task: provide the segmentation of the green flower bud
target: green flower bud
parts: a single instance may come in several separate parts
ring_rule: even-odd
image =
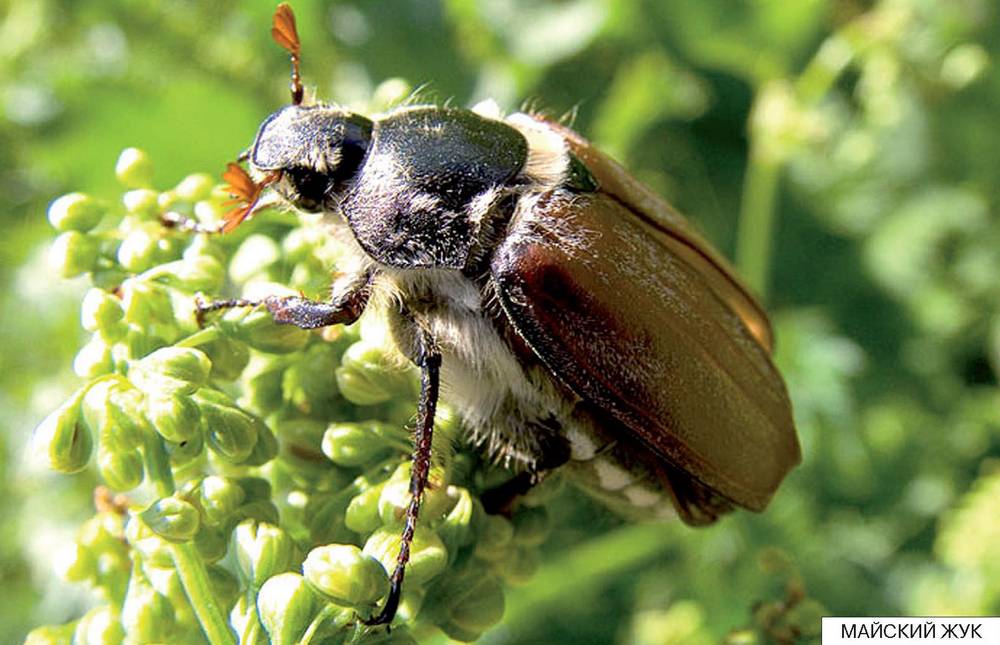
[[[183,633],[189,631],[191,627],[195,627],[195,632],[199,637],[201,631],[197,624],[197,619],[189,602],[182,582],[175,565],[171,564],[170,568],[160,568],[143,561],[142,570],[146,575],[151,586],[172,605],[175,622],[175,629],[172,641],[177,642],[182,639]]]
[[[504,558],[507,554],[511,545],[514,532],[512,524],[506,519],[497,515],[484,515],[481,532],[475,548],[475,556],[488,561],[496,561]]]
[[[241,463],[251,455],[258,437],[258,425],[251,416],[235,407],[224,393],[203,388],[196,393],[194,399],[201,411],[202,427],[208,446],[228,463]]]
[[[317,590],[338,605],[354,607],[363,607],[372,605],[388,591],[388,577],[384,568],[376,559],[364,553],[357,546],[344,544],[331,544],[313,549],[308,555],[302,565],[303,574],[308,582]]]
[[[225,381],[232,381],[238,379],[248,365],[250,354],[246,346],[222,335],[221,337],[207,344],[200,345],[200,349],[206,353],[210,359],[212,364],[211,377]]]
[[[495,563],[494,569],[506,582],[512,585],[525,585],[532,579],[540,565],[540,555],[536,548],[530,547],[515,547],[502,561]]]
[[[350,502],[345,513],[345,525],[353,531],[362,535],[368,535],[381,526],[382,522],[379,513],[379,502],[384,484],[379,484],[369,488],[353,498]]]
[[[230,625],[236,630],[238,641],[241,645],[270,645],[266,632],[260,622],[258,617],[256,603],[244,595],[237,600],[230,613]]]
[[[97,288],[108,291],[114,290],[120,286],[129,276],[129,274],[116,265],[104,267],[99,264],[91,274],[91,284]]]
[[[158,193],[157,200],[158,207],[161,212],[169,210],[176,205],[180,198],[174,190],[167,190],[162,192]]]
[[[135,450],[118,450],[110,451],[102,448],[98,452],[98,469],[104,482],[112,489],[119,492],[124,492],[134,489],[142,483],[144,475],[142,456]]]
[[[249,456],[239,464],[246,466],[260,466],[266,464],[277,456],[279,449],[279,445],[275,436],[267,426],[259,419],[255,417],[251,417],[255,426],[256,441]]]
[[[228,208],[221,205],[229,199],[228,195],[224,198],[215,198],[213,188],[213,194],[210,199],[200,200],[195,203],[193,209],[195,217],[199,222],[210,224],[216,224],[222,220]]]
[[[238,284],[250,281],[253,277],[266,272],[269,267],[280,260],[281,256],[280,248],[275,240],[268,236],[260,234],[254,234],[244,240],[233,256],[229,266],[230,275]]]
[[[473,526],[473,521],[476,516],[476,507],[472,496],[468,490],[464,488],[450,487],[449,494],[457,497],[457,501],[437,529],[438,533],[450,552],[454,552],[470,543],[474,537]]]
[[[321,451],[319,446],[325,426],[322,422],[303,418],[290,418],[273,420],[280,446],[282,471],[293,479],[293,488],[314,487],[318,478],[329,477],[341,471],[333,469]],[[347,485],[352,478],[347,476],[342,485]]]
[[[114,362],[111,348],[100,335],[94,335],[78,352],[74,358],[73,369],[78,376],[85,379],[94,379],[112,372],[114,368]]]
[[[72,642],[81,645],[119,645],[124,639],[124,635],[117,612],[110,606],[101,606],[88,611],[77,623]]]
[[[146,417],[155,430],[167,441],[178,443],[186,442],[199,432],[200,427],[201,413],[199,408],[189,396],[175,392],[171,394],[154,394],[145,398],[145,413]]]
[[[99,242],[94,238],[76,231],[69,231],[61,234],[54,240],[49,253],[50,266],[64,278],[71,278],[93,270],[96,266],[99,254]]]
[[[350,489],[347,494],[316,493],[310,497],[306,510],[306,525],[309,530],[312,543],[318,543],[348,542],[355,538],[354,534],[345,528],[343,519],[346,507],[349,500]]]
[[[176,497],[166,497],[156,501],[140,514],[143,522],[158,536],[170,542],[181,543],[192,539],[198,530],[200,523],[200,519],[198,511],[193,505]]]
[[[77,542],[75,542],[58,552],[54,566],[58,575],[63,579],[69,582],[82,582],[94,578],[97,573],[97,557],[93,552]]]
[[[343,422],[331,424],[324,433],[321,445],[323,452],[331,461],[340,466],[347,467],[358,467],[378,460],[387,455],[389,449],[379,436],[371,430],[372,422],[359,423]]]
[[[87,390],[82,402],[83,419],[90,430],[98,436],[103,449],[109,451],[130,450],[139,446],[148,427],[143,415],[144,403],[142,393],[121,377],[112,377],[99,381]]]
[[[418,641],[414,637],[407,629],[405,625],[400,627],[393,627],[391,633],[386,633],[384,637],[378,641],[378,645],[417,645]],[[413,619],[404,615],[404,607],[406,600],[404,599],[401,603],[398,615],[406,620]],[[404,596],[407,594],[404,591]]]
[[[202,434],[199,432],[188,440],[178,443],[166,441],[165,447],[171,462],[176,467],[180,467],[189,464],[202,455],[204,447],[204,439]]]
[[[123,150],[116,163],[115,172],[120,183],[127,188],[146,188],[150,186],[152,181],[153,169],[152,161],[146,152],[137,148],[131,147]]]
[[[420,613],[428,597],[428,591],[425,587],[413,585],[408,585],[404,584],[397,613],[397,615],[402,622],[409,622],[415,620]]]
[[[149,394],[168,393],[192,394],[195,390],[206,383],[211,369],[211,362],[203,352],[193,348],[167,347],[158,350],[133,364],[129,372],[129,377],[136,386]]]
[[[93,440],[90,433],[81,421],[80,406],[84,391],[80,390],[66,402],[54,411],[34,429],[32,440],[34,450],[46,456],[49,466],[54,470],[65,473],[72,473],[80,471],[87,465],[93,448]]]
[[[160,214],[160,208],[158,202],[158,193],[150,189],[141,188],[126,192],[122,197],[122,202],[126,210],[130,214],[145,218]]]
[[[336,369],[336,378],[339,390],[344,397],[356,405],[373,405],[387,401],[395,395],[406,391],[408,378],[405,371],[395,368],[383,348],[364,341],[360,341],[351,345],[343,355],[341,367]]]
[[[169,293],[163,286],[137,279],[128,279],[121,285],[122,297],[122,306],[124,310],[126,322],[134,324],[144,328],[150,327],[156,324],[173,325],[174,321],[173,307]]]
[[[543,543],[550,533],[551,527],[547,511],[543,508],[521,507],[513,518],[514,532],[514,543],[523,546],[537,546]]]
[[[282,241],[282,248],[286,261],[293,262],[302,262],[312,257],[316,249],[324,244],[323,233],[313,228],[302,227],[294,229],[285,236]]]
[[[283,529],[273,524],[251,520],[245,520],[239,524],[234,532],[234,543],[239,564],[251,586],[256,590],[266,580],[275,575],[288,571],[296,565],[295,545],[292,539]]]
[[[222,605],[228,606],[234,602],[240,593],[240,584],[236,577],[225,568],[219,565],[212,565],[207,567],[207,571],[211,587],[215,597]]]
[[[91,197],[81,193],[75,192],[60,197],[51,203],[47,213],[49,221],[54,228],[59,231],[75,231],[86,232],[95,227],[103,217],[105,213],[104,207]]]
[[[227,335],[239,340],[260,351],[270,353],[286,353],[301,350],[310,340],[310,333],[293,325],[280,325],[274,322],[268,311],[259,308],[234,310],[226,314],[219,322],[219,326]]]
[[[215,292],[221,290],[225,277],[225,272],[221,263],[215,258],[209,255],[197,255],[188,259],[178,260],[159,265],[150,269],[143,274],[144,279],[166,284],[191,292],[203,291],[208,292]]]
[[[283,398],[282,387],[283,374],[287,364],[287,358],[281,357],[257,354],[252,357],[241,378],[244,394],[240,401],[246,408],[251,409],[258,413],[275,410],[281,406]]]
[[[76,621],[61,625],[49,625],[37,627],[28,633],[23,645],[66,645],[73,642],[73,635],[78,623]]]
[[[162,642],[170,636],[175,620],[173,608],[168,599],[156,591],[149,583],[137,562],[133,569],[121,611],[121,624],[130,641],[138,643]]]
[[[132,273],[139,273],[148,269],[163,259],[160,250],[159,242],[163,232],[157,223],[151,222],[149,224],[135,227],[130,230],[120,244],[117,253],[117,261],[123,268]]]
[[[411,96],[413,89],[409,82],[402,78],[394,77],[385,80],[378,84],[372,94],[370,109],[376,112],[385,111],[404,102]]]
[[[251,502],[260,501],[270,501],[272,497],[272,489],[271,485],[267,480],[260,477],[244,477],[234,480],[244,490],[247,500]]]
[[[317,610],[317,600],[302,576],[296,573],[283,573],[267,580],[261,588],[257,597],[257,606],[260,620],[268,634],[272,643],[280,645],[290,645],[299,641],[310,624]]]
[[[108,394],[109,414],[115,429],[115,440],[118,445],[129,447],[138,446],[142,441],[144,436],[152,431],[148,424],[144,415],[145,407],[145,395],[125,379],[118,379],[115,386],[110,389]]]
[[[451,589],[454,595],[456,586],[465,592],[459,598],[451,597],[451,604],[448,609],[450,620],[441,626],[443,631],[451,637],[465,640],[470,635],[477,636],[501,620],[505,607],[503,590],[496,578],[471,571],[469,575],[463,576],[460,582],[456,581]]]
[[[186,260],[195,258],[201,256],[209,256],[214,258],[222,263],[226,260],[227,254],[212,236],[201,235],[192,238],[189,245],[183,252],[182,258]]]
[[[273,502],[265,500],[257,500],[242,505],[236,512],[234,516],[240,520],[249,519],[265,522],[277,525],[279,522],[279,512],[276,505]]]
[[[90,332],[100,332],[105,333],[110,329],[117,327],[124,316],[124,311],[118,298],[102,289],[92,288],[85,294],[81,307],[81,323],[84,329]]]
[[[174,189],[178,197],[184,201],[193,202],[208,198],[215,184],[215,182],[212,177],[205,173],[197,173],[186,176]]]
[[[565,485],[565,479],[558,471],[546,477],[539,483],[532,487],[525,495],[520,498],[520,505],[527,507],[533,507],[546,505],[562,492]]]
[[[125,528],[125,537],[133,549],[140,554],[145,564],[162,569],[174,569],[174,563],[169,543],[160,537],[144,522],[138,516],[131,516],[128,521]]]
[[[205,562],[212,563],[216,562],[225,557],[228,551],[228,533],[224,532],[221,527],[213,527],[203,524],[200,528],[194,539],[194,543],[199,555]]]
[[[208,521],[216,524],[224,522],[246,500],[246,494],[243,488],[233,480],[217,476],[208,476],[201,482],[200,491],[200,504]]]
[[[411,461],[400,464],[383,487],[378,506],[381,523],[385,525],[398,525],[403,522],[406,509],[411,501],[410,486],[410,479],[412,467]],[[440,517],[455,503],[455,499],[449,496],[445,487],[441,485],[435,476],[436,472],[432,470],[421,505],[421,518],[425,521],[431,521]]]
[[[406,568],[406,580],[414,585],[422,585],[445,570],[448,560],[448,553],[446,547],[436,533],[427,527],[418,526],[414,534],[409,562]],[[363,552],[377,559],[387,571],[392,571],[395,567],[401,543],[401,535],[396,527],[383,527],[371,535],[364,545]]]
[[[307,348],[301,360],[294,361],[284,374],[282,386],[285,400],[291,403],[300,411],[305,414],[328,417],[336,414],[336,408],[340,398],[337,392],[335,371],[339,364],[339,357],[335,348],[325,342]]]
[[[124,535],[124,519],[115,512],[100,512],[87,520],[80,528],[77,537],[77,543],[89,550],[94,554],[103,554],[122,549],[121,539]]]

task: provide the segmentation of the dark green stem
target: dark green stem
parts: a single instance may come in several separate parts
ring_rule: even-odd
[[[743,199],[739,225],[736,260],[740,273],[759,297],[766,298],[769,285],[769,276],[771,248],[775,218],[775,206],[781,171],[781,162],[762,153],[759,144],[753,143],[748,166],[744,181]]]
[[[170,544],[170,551],[183,588],[190,603],[209,642],[213,645],[233,645],[235,640],[226,620],[225,615],[214,594],[203,562],[192,543]],[[174,494],[175,486],[168,456],[161,438],[153,433],[148,433],[145,439],[143,450],[146,472],[159,497],[168,497]]]

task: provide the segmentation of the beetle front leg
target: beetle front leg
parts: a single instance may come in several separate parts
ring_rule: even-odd
[[[293,325],[302,329],[314,329],[339,324],[350,324],[357,320],[363,311],[368,300],[368,291],[359,291],[351,294],[347,299],[328,302],[317,301],[295,296],[272,296],[264,299],[263,303],[270,312],[276,323]]]
[[[197,314],[200,323],[206,313],[231,308],[265,306],[271,314],[276,323],[293,325],[303,329],[313,329],[340,324],[350,324],[356,321],[364,310],[369,299],[372,276],[368,273],[349,278],[349,288],[335,290],[341,293],[328,302],[318,301],[298,296],[270,296],[261,300],[236,299],[220,300],[207,303],[198,303]]]
[[[395,568],[390,577],[390,589],[384,606],[379,614],[362,621],[367,625],[389,624],[393,620],[399,605],[406,565],[410,557],[410,550],[416,526],[422,499],[427,483],[431,464],[433,427],[439,390],[441,355],[429,334],[421,329],[417,335],[417,355],[414,362],[421,368],[421,387],[417,424],[414,435],[413,459],[410,482],[411,498],[406,510],[404,527]]]

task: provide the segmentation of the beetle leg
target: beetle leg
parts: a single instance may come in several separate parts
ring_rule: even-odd
[[[220,300],[204,303],[198,300],[196,313],[199,324],[203,323],[204,314],[228,308],[265,306],[277,324],[291,324],[303,329],[314,329],[339,324],[350,324],[356,321],[364,310],[370,295],[371,275],[362,275],[358,281],[357,286],[328,302],[312,300],[298,296],[270,296],[262,300],[234,299]]]
[[[421,329],[417,335],[417,354],[415,362],[421,369],[421,388],[417,424],[414,436],[413,460],[410,483],[411,498],[406,510],[404,527],[395,568],[390,578],[390,589],[384,606],[378,615],[361,621],[368,625],[389,624],[393,620],[399,605],[406,565],[410,556],[410,549],[415,530],[422,498],[427,483],[431,462],[433,427],[439,387],[441,355],[429,334]]]
[[[195,309],[196,317],[199,327],[204,326],[204,316],[209,313],[226,309],[248,307],[255,307],[261,305],[262,301],[237,298],[238,299],[230,299],[216,300],[209,302],[203,302],[200,296],[196,296],[196,307]]]
[[[520,472],[505,482],[482,493],[480,499],[486,512],[490,514],[495,514],[510,517],[513,511],[514,505],[520,497],[525,495],[559,467],[569,461],[569,448],[562,441],[554,441],[549,443],[548,450],[544,452],[545,459],[536,463],[528,470]]]
[[[339,324],[350,324],[357,320],[367,304],[369,293],[364,289],[349,294],[346,298],[329,302],[316,301],[296,296],[270,296],[263,301],[276,323],[293,325],[302,329],[314,329]]]
[[[519,473],[505,482],[482,493],[480,499],[487,514],[508,516],[512,514],[514,503],[517,499],[526,494],[543,479],[546,473],[538,473],[525,471]]]

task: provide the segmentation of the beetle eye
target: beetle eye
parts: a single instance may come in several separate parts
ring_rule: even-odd
[[[296,206],[304,210],[315,212],[321,210],[325,201],[330,185],[329,177],[310,168],[298,166],[287,170],[286,172],[296,190],[293,199]]]
[[[371,139],[371,122],[365,118],[352,115],[344,121],[344,129],[343,138],[336,143],[340,148],[340,158],[332,178],[334,188],[339,192],[354,178],[363,162]]]

